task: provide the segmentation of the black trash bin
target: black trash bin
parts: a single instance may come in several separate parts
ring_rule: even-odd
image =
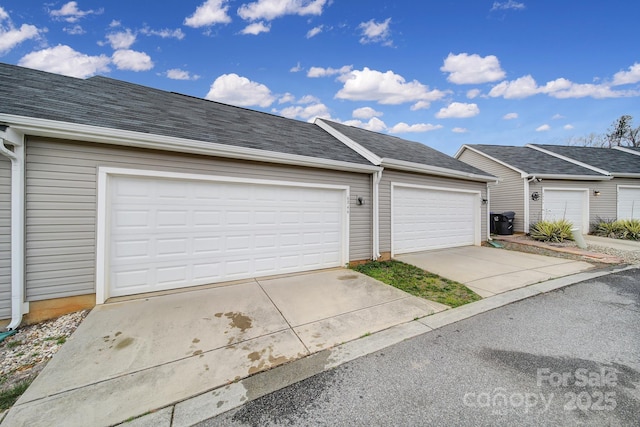
[[[495,234],[502,235],[513,235],[513,223],[515,216],[515,212],[509,211],[499,214],[492,214],[492,222],[495,230]]]

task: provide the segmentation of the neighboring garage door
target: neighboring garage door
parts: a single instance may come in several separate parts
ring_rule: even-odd
[[[620,219],[640,219],[640,187],[626,186],[618,186],[617,218]]]
[[[478,244],[480,239],[480,210],[479,205],[480,193],[471,191],[460,191],[442,188],[413,186],[394,183],[392,187],[392,255],[420,251]]]
[[[580,227],[583,234],[587,234],[589,230],[589,223],[588,190],[582,189],[559,189],[543,188],[543,219],[547,221],[555,221],[565,219],[573,224],[574,227]]]
[[[317,187],[258,181],[247,182],[113,175],[108,179],[106,236],[105,297],[121,296],[261,276],[341,266],[346,262],[348,228],[346,211],[347,191],[344,187]]]

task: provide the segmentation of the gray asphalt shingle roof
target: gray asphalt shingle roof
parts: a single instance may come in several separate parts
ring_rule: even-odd
[[[84,80],[0,63],[0,113],[146,133],[310,157],[362,164],[370,164],[367,160],[334,138],[316,125],[269,114],[151,88],[103,77],[94,77]]]
[[[431,166],[435,166],[452,170],[457,171],[491,177],[492,175],[452,157],[425,145],[421,143],[410,141],[396,137],[329,121],[324,119],[323,121],[347,137],[381,158],[398,160]]]
[[[500,161],[531,175],[564,175],[587,176],[601,177],[603,175],[595,171],[552,156],[529,147],[474,144],[475,145],[466,145]]]
[[[640,174],[640,158],[636,155],[619,150],[615,150],[610,148],[592,147],[551,145],[545,144],[534,144],[535,146],[594,167],[607,171],[613,174]]]

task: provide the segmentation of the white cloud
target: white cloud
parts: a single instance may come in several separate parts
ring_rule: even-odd
[[[629,67],[629,71],[621,71],[614,74],[612,85],[615,86],[619,85],[632,84],[640,82],[640,63],[635,63]]]
[[[115,51],[112,56],[112,61],[119,70],[142,71],[146,71],[151,69],[155,66],[149,55],[145,53],[128,49],[121,49]]]
[[[551,118],[554,120],[564,119],[566,117],[560,114],[556,114]]]
[[[356,127],[375,132],[382,132],[387,130],[386,124],[381,120],[376,117],[369,119],[368,123],[360,120],[348,120],[343,122],[343,124]]]
[[[320,101],[318,98],[312,95],[306,95],[302,97],[298,100],[299,105],[300,104],[304,104],[319,103]]]
[[[520,10],[525,9],[525,4],[523,3],[512,0],[509,0],[505,2],[494,2],[491,11],[500,10]]]
[[[306,120],[311,121],[318,117],[323,118],[330,118],[329,110],[327,106],[321,103],[316,103],[305,106],[293,106],[285,108],[279,112],[281,115],[288,118],[294,119],[298,118]]]
[[[271,93],[267,86],[250,80],[233,73],[231,74],[224,74],[218,77],[212,84],[209,91],[206,96],[206,99],[227,103],[239,106],[253,106],[268,107],[274,102],[275,98]]]
[[[78,9],[78,5],[76,1],[70,1],[62,6],[60,9],[50,11],[50,16],[59,19],[63,20],[70,23],[74,23],[86,16],[92,14],[102,14],[104,9],[83,11]]]
[[[252,23],[246,26],[241,32],[241,34],[248,35],[257,35],[261,33],[265,33],[270,31],[270,26],[266,24],[263,22],[255,22],[257,23]]]
[[[330,76],[335,75],[343,75],[351,72],[353,65],[346,65],[342,67],[337,69],[331,68],[311,67],[307,73],[307,77],[312,78],[317,78]]]
[[[295,66],[290,69],[290,72],[297,73],[295,72],[300,72],[302,69],[300,62],[298,62]]]
[[[388,130],[391,134],[406,133],[418,133],[431,131],[440,129],[444,126],[438,125],[426,124],[422,123],[410,125],[403,122],[399,122]]]
[[[77,25],[75,25],[71,27],[67,27],[63,28],[63,31],[71,35],[81,35],[87,33],[81,25],[75,24]]]
[[[454,127],[452,130],[452,132],[457,133],[467,133],[469,132],[468,129],[460,127]]]
[[[477,97],[481,94],[481,91],[478,89],[472,89],[468,91],[467,90],[466,97],[469,99],[473,99]]]
[[[142,34],[149,36],[158,36],[164,39],[167,38],[174,38],[180,40],[184,39],[185,35],[183,31],[180,28],[173,30],[167,28],[159,30],[154,30],[146,27],[139,31]]]
[[[8,19],[9,19],[9,17],[8,13],[4,10],[4,8],[0,6],[0,21],[2,21]]]
[[[115,28],[121,26],[121,21],[117,20],[113,19],[109,25],[110,28]]]
[[[317,35],[322,32],[323,28],[323,25],[320,25],[313,28],[307,32],[306,37],[308,39],[313,37]]]
[[[431,102],[429,101],[418,101],[410,107],[411,112],[412,111],[415,111],[423,109],[427,109],[430,108],[431,104]]]
[[[519,117],[518,113],[513,112],[505,114],[502,118],[505,120],[511,120],[516,119]]]
[[[24,24],[18,29],[11,27],[7,28],[0,26],[0,54],[5,53],[9,51],[19,44],[27,40],[37,38],[40,34],[41,31],[35,25]]]
[[[374,117],[380,117],[384,114],[370,107],[363,107],[361,108],[355,109],[352,113],[352,117],[356,118],[357,119],[362,119],[366,120],[370,119]]]
[[[390,26],[391,18],[388,18],[384,21],[380,22],[376,22],[372,19],[366,22],[363,22],[359,24],[358,28],[362,30],[362,36],[360,39],[360,43],[364,44],[371,43],[381,43],[388,46],[392,45]]]
[[[251,21],[264,20],[270,21],[286,15],[297,15],[301,16],[310,15],[321,15],[327,0],[259,0],[254,2],[242,5],[238,10],[238,14],[242,19]]]
[[[187,71],[180,69],[175,68],[177,69],[171,69],[167,70],[166,75],[167,78],[174,80],[190,80],[194,81],[199,79],[201,77],[198,75],[193,75],[191,74]]]
[[[503,81],[492,88],[489,93],[489,97],[503,97],[507,99],[516,99],[523,98],[534,95],[538,92],[537,84],[531,75],[527,75],[512,81]]]
[[[70,47],[65,45],[59,45],[55,47],[45,49],[27,54],[19,60],[18,65],[73,77],[86,78],[101,72],[108,72],[109,68],[110,58],[104,55],[96,56],[89,56],[76,51]]]
[[[278,103],[280,104],[287,103],[293,103],[295,100],[295,96],[292,94],[287,92],[278,99]]]
[[[567,130],[571,130],[574,129],[574,126],[570,124],[567,124],[563,126],[563,129]]]
[[[482,57],[476,54],[471,55],[464,53],[456,55],[449,53],[440,70],[450,74],[447,78],[448,81],[455,84],[476,84],[496,81],[504,78],[506,74],[501,68],[498,58],[493,55]]]
[[[184,25],[195,28],[210,26],[216,24],[223,24],[230,23],[231,19],[227,13],[229,6],[227,4],[228,0],[206,0],[204,3],[197,7],[195,12],[184,20]]]
[[[519,99],[524,98],[538,94],[545,94],[552,97],[561,99],[590,97],[598,99],[607,98],[614,98],[634,96],[640,96],[640,91],[636,90],[613,90],[607,83],[597,84],[578,84],[564,78],[559,78],[548,82],[543,86],[538,86],[536,82],[531,75],[527,75],[512,81],[504,81],[494,86],[489,93],[489,97],[503,97],[506,99]]]
[[[136,35],[132,33],[130,29],[128,29],[125,31],[109,34],[106,37],[113,50],[123,49],[127,49],[136,42]]]
[[[360,101],[375,101],[381,104],[402,104],[402,103],[423,101],[428,103],[443,98],[447,93],[435,89],[430,91],[428,86],[422,84],[415,80],[408,82],[401,76],[391,71],[383,73],[366,67],[362,70],[355,70],[345,75],[343,88],[339,90],[335,97],[341,99]]]
[[[476,103],[466,103],[454,102],[445,107],[441,108],[436,115],[437,118],[467,118],[477,116],[480,112],[480,111]]]
[[[543,124],[545,125],[542,125],[537,128],[536,127],[536,132],[539,132],[548,131],[552,128],[547,124]]]

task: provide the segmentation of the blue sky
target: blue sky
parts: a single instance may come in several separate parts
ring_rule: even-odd
[[[416,141],[452,155],[464,143],[523,145],[527,143],[565,144],[569,139],[605,131],[622,114],[632,115],[640,126],[640,53],[637,29],[640,3],[627,1],[464,0],[434,1],[272,0],[92,1],[66,1],[0,0],[0,61],[82,78],[99,75],[241,106],[308,122],[319,116]]]

